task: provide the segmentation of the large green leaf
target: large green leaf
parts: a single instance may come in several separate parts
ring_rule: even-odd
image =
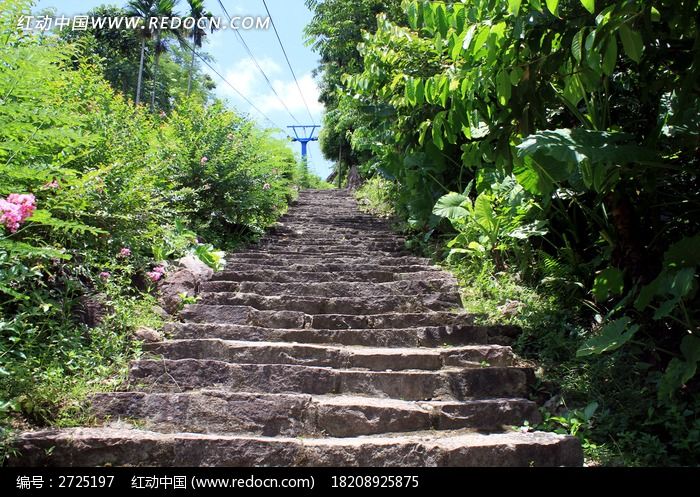
[[[635,324],[631,325],[631,319],[625,316],[609,323],[602,327],[599,335],[589,339],[580,347],[576,353],[577,357],[583,357],[595,354],[600,354],[616,350],[630,340],[639,329],[639,325]]]
[[[461,205],[466,201],[468,201],[468,197],[455,192],[448,193],[450,194],[445,195],[438,200],[433,209],[433,214],[445,218],[452,220],[457,219],[462,219],[468,216],[468,211]]]
[[[603,72],[610,77],[613,73],[617,62],[618,50],[616,38],[612,35],[607,41],[603,55],[603,61],[602,66]]]
[[[619,33],[623,46],[625,52],[629,58],[638,63],[641,59],[643,48],[643,40],[641,34],[627,26],[626,24],[622,24],[619,29]]]
[[[584,27],[575,34],[572,39],[572,54],[576,61],[579,62],[582,60],[583,54],[583,50],[586,28]]]
[[[623,292],[624,286],[624,275],[619,269],[612,267],[599,272],[595,279],[592,291],[597,301],[602,302],[606,300],[613,295],[619,295]]]
[[[506,106],[511,98],[511,94],[512,90],[509,73],[505,71],[501,71],[498,75],[496,79],[496,84],[498,100],[501,105]]]
[[[483,229],[489,233],[495,232],[497,228],[497,223],[496,216],[492,204],[492,199],[489,194],[482,193],[477,198],[474,204],[472,215],[474,219]]]
[[[519,11],[521,4],[521,0],[508,0],[508,2],[509,12],[513,15],[517,15]]]
[[[566,177],[566,165],[560,162],[552,162],[548,171],[534,160],[532,157],[525,157],[520,164],[515,164],[513,168],[513,173],[520,185],[527,191],[535,195],[540,195],[546,198],[550,196],[554,188],[555,182],[552,175],[553,172],[558,177],[562,172]],[[556,168],[560,169],[557,171],[553,170]]]
[[[670,246],[664,255],[664,263],[666,267],[673,268],[693,267],[700,266],[700,233],[694,236],[684,238]]]
[[[582,5],[592,14],[595,12],[595,0],[581,0]]]
[[[578,128],[573,130],[567,129],[561,129],[550,131],[544,131],[526,137],[521,144],[517,146],[518,155],[523,157],[530,156],[536,157],[547,156],[565,163],[579,164],[584,161],[588,161],[593,164],[603,162],[610,162],[620,165],[649,160],[653,157],[653,153],[649,150],[632,143],[630,136],[625,133],[590,130]]]
[[[684,359],[675,358],[671,360],[659,384],[659,399],[665,400],[671,397],[674,392],[683,386],[696,375],[698,362],[700,362],[700,338],[694,335],[686,335],[681,342],[680,348]]]
[[[447,34],[449,27],[449,23],[447,17],[447,12],[444,4],[440,3],[432,4],[435,11],[434,14],[438,30],[440,34],[443,38],[447,36]]]
[[[557,9],[558,9],[559,0],[546,0],[546,3],[547,7],[552,14],[556,16],[558,15]]]

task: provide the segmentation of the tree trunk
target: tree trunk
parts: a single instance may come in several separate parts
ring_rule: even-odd
[[[350,168],[348,173],[347,188],[350,190],[354,190],[360,187],[362,183],[362,179],[359,174],[357,167],[354,163]]]
[[[135,101],[135,105],[138,106],[140,103],[142,84],[144,65],[145,49],[145,45],[146,41],[145,38],[142,39],[141,50],[139,68],[137,83],[137,89]]]
[[[642,228],[639,223],[639,219],[628,196],[621,192],[614,192],[607,195],[605,199],[611,222],[615,229],[616,235],[616,243],[612,255],[612,261],[615,266],[626,269],[632,280],[645,282],[649,280],[650,269],[646,255],[643,241]]]
[[[193,47],[190,65],[188,78],[187,95],[189,98],[191,91],[192,81],[194,68],[195,64],[195,53],[196,47]]]
[[[161,33],[158,29],[156,39],[156,46],[154,62],[153,85],[151,96],[151,112],[155,111],[156,92],[158,73],[160,55],[160,51]]]

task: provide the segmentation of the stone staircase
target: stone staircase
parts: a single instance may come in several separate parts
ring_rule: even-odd
[[[456,281],[427,260],[405,253],[403,239],[392,233],[385,222],[357,212],[355,201],[344,191],[302,191],[297,203],[256,248],[230,255],[228,268],[203,285],[200,302],[183,309],[181,322],[169,326],[170,340],[145,346],[149,355],[131,366],[128,391],[96,395],[92,407],[102,426],[23,433],[16,444],[22,453],[11,463],[27,465],[280,466],[552,466],[582,465],[582,452],[577,439],[547,433],[518,431],[510,427],[538,421],[537,405],[526,399],[533,370],[520,366],[509,345],[515,331],[511,327],[475,327],[470,316],[460,312]]]

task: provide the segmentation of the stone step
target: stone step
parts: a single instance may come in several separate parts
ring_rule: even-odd
[[[296,394],[262,394],[208,390],[180,393],[160,393],[126,392],[98,394],[91,398],[91,413],[103,422],[116,421],[136,421],[141,428],[167,433],[184,432],[299,437],[348,437],[429,430],[444,430],[467,429],[494,431],[507,426],[522,426],[526,421],[535,426],[541,419],[536,403],[523,399],[493,399],[458,402],[446,401],[407,401],[357,396],[315,396]]]
[[[580,466],[584,461],[579,441],[573,437],[540,432],[525,433],[513,432],[486,434],[463,431],[426,432],[397,436],[385,435],[351,438],[294,438],[196,434],[184,433],[168,434],[135,429],[113,428],[68,428],[24,433],[13,443],[20,455],[9,461],[14,466],[75,466],[84,467],[107,466],[205,466],[248,467],[271,466],[297,467],[302,466],[396,467],[539,466]]]
[[[287,225],[279,224],[269,229],[263,239],[307,238],[311,239],[315,237],[316,240],[337,240],[350,239],[348,240],[361,239],[371,241],[405,241],[406,237],[395,233],[388,229],[379,231],[375,230],[349,229],[338,228],[332,229],[327,229],[323,227],[312,226],[292,228]]]
[[[218,338],[222,339],[252,341],[269,341],[367,346],[372,347],[436,347],[453,345],[496,344],[509,345],[520,331],[514,326],[481,326],[465,325],[379,329],[308,329],[270,328],[257,326],[214,323],[170,323],[165,326],[165,332],[176,339]]]
[[[430,370],[438,370],[447,367],[506,367],[514,365],[515,357],[510,347],[494,345],[478,345],[444,348],[377,348],[354,346],[341,346],[306,344],[281,342],[239,341],[216,339],[185,339],[143,344],[144,351],[169,359],[197,359],[252,364],[285,364],[327,367],[342,369],[365,369],[377,371],[417,369]]]
[[[373,264],[385,266],[418,265],[436,267],[429,259],[410,256],[406,257],[396,256],[377,258],[373,258],[369,257],[365,254],[358,256],[323,256],[319,255],[303,256],[296,254],[285,255],[277,254],[274,255],[260,252],[241,252],[227,254],[226,259],[231,263],[238,261],[253,261],[262,263],[273,266],[295,264],[344,264],[348,263],[353,264]]]
[[[246,281],[292,283],[297,282],[332,282],[336,281],[353,282],[375,282],[379,283],[395,281],[433,279],[436,275],[437,270],[406,272],[378,271],[345,271],[327,272],[319,271],[313,272],[289,271],[266,269],[268,270],[236,271],[227,271],[214,274],[211,281]]]
[[[198,323],[244,324],[272,328],[298,328],[331,329],[361,328],[365,329],[388,328],[400,328],[473,324],[473,315],[447,312],[407,313],[393,313],[366,315],[342,314],[321,314],[313,315],[292,311],[261,311],[247,306],[194,304],[185,306],[180,315],[183,320]]]
[[[336,314],[361,315],[407,312],[411,313],[437,311],[449,311],[458,308],[458,302],[444,300],[441,294],[428,294],[409,296],[369,297],[323,297],[265,296],[249,293],[240,293],[221,292],[217,293],[201,293],[198,303],[208,305],[219,305],[248,306],[258,310],[275,311],[295,311],[313,315],[322,314]]]
[[[505,397],[525,397],[530,384],[535,380],[531,368],[506,367],[462,368],[448,368],[438,371],[410,370],[394,371],[374,371],[280,364],[241,364],[212,360],[186,359],[172,360],[168,359],[156,360],[143,359],[132,362],[129,374],[130,389],[151,392],[179,392],[207,388],[224,389],[228,391],[271,393],[302,393],[319,395],[336,394],[356,394],[378,397],[387,397],[405,400],[460,400]]]
[[[369,257],[373,258],[396,257],[405,257],[411,255],[406,251],[386,251],[370,249],[348,248],[320,247],[307,248],[303,247],[298,248],[290,247],[281,247],[276,246],[263,249],[256,247],[246,249],[246,253],[251,254],[260,254],[258,253],[303,256],[312,256],[333,258],[340,257]]]
[[[405,249],[405,242],[396,240],[382,241],[368,240],[360,238],[352,239],[341,239],[333,240],[314,238],[286,237],[279,239],[262,239],[256,246],[264,249],[271,246],[276,247],[313,249],[311,248],[342,250],[347,249],[391,251]]]
[[[458,304],[460,300],[456,285],[450,281],[446,281],[442,279],[430,279],[426,280],[408,280],[382,283],[358,282],[287,283],[208,281],[201,284],[200,293],[215,292],[239,292],[273,296],[294,296],[339,297],[351,295],[360,298],[365,298],[379,296],[410,295],[421,295],[431,293],[440,293],[443,299]]]
[[[324,272],[328,273],[361,272],[387,272],[387,266],[372,264],[321,264],[290,264],[284,266],[284,272]],[[269,270],[270,266],[263,261],[249,262],[229,261],[225,270],[217,274],[217,278],[224,280],[233,272],[246,272],[262,270]],[[391,267],[391,272],[401,273],[420,272],[428,272],[432,271],[436,272],[434,278],[442,276],[451,279],[448,273],[443,273],[441,269],[433,266],[417,265],[397,265]]]
[[[332,217],[310,216],[303,216],[295,215],[282,218],[280,222],[286,226],[290,226],[296,228],[301,228],[311,226],[331,228],[365,229],[363,230],[386,229],[386,224],[376,221],[371,218],[361,218],[354,216],[348,216],[344,219],[340,219]]]

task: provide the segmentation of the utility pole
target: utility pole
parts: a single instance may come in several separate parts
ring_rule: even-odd
[[[310,141],[318,141],[318,137],[314,135],[315,131],[321,127],[318,125],[291,125],[293,126],[286,126],[294,131],[294,136],[289,138],[294,142],[299,142],[301,145],[302,165],[305,176],[308,170],[307,155],[307,146]]]

